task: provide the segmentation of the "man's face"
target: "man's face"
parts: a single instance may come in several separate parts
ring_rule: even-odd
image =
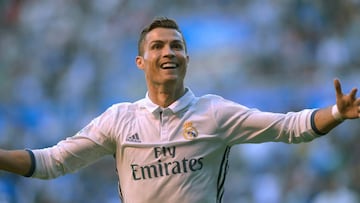
[[[136,56],[136,62],[137,66],[144,71],[147,82],[153,85],[171,84],[183,85],[183,81],[185,76],[188,62],[189,58],[185,50],[185,45],[182,36],[179,32],[174,29],[162,28],[155,28],[146,35],[142,46],[143,50],[143,56]]]

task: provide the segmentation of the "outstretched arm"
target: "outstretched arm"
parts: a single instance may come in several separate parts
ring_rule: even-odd
[[[318,110],[315,115],[314,121],[317,128],[320,132],[327,133],[342,122],[343,120],[348,119],[355,119],[360,118],[360,98],[356,97],[357,88],[353,88],[349,94],[343,94],[341,87],[340,81],[338,79],[334,79],[334,84],[336,95],[336,105]]]
[[[32,167],[33,162],[32,164],[31,156],[29,152],[25,150],[4,150],[0,149],[0,170],[4,170],[9,172],[14,173],[21,175],[26,176],[31,173]]]

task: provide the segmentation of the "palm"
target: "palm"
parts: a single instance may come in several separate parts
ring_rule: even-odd
[[[349,94],[343,94],[341,87],[340,81],[338,79],[334,79],[334,84],[336,92],[336,103],[340,112],[344,118],[351,119],[359,118],[360,116],[360,98],[356,98],[357,88],[353,88]]]

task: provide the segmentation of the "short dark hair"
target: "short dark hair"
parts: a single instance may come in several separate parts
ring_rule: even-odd
[[[149,25],[144,28],[143,29],[140,35],[138,42],[138,54],[139,56],[143,55],[144,50],[143,49],[143,43],[146,36],[149,32],[156,28],[165,28],[174,29],[178,31],[182,36],[183,42],[184,40],[185,51],[187,51],[186,44],[183,34],[180,29],[176,21],[172,19],[170,19],[166,17],[156,17]]]

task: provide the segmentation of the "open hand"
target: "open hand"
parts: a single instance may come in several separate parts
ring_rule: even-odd
[[[357,88],[353,88],[349,94],[343,94],[341,87],[340,81],[337,79],[334,80],[334,85],[336,93],[336,103],[339,111],[343,118],[347,119],[351,119],[360,118],[360,98],[357,97],[356,94],[358,90]]]

